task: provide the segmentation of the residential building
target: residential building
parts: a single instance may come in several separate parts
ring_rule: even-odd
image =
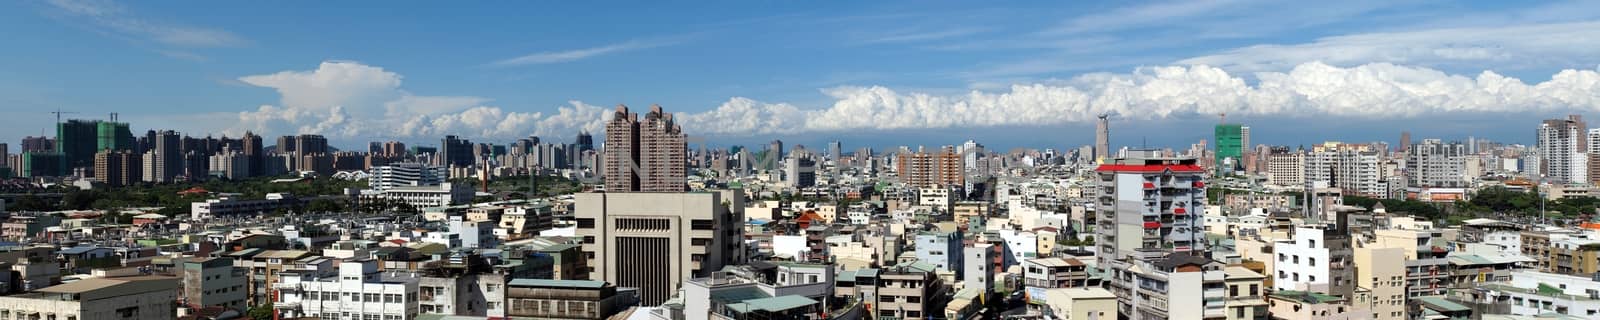
[[[1111,265],[1107,261],[1121,259],[1140,249],[1155,249],[1177,252],[1204,251],[1202,209],[1206,202],[1204,172],[1193,158],[1162,158],[1153,152],[1131,151],[1129,157],[1108,160],[1095,169],[1099,176],[1097,188],[1098,205],[1096,226],[1099,266]]]
[[[1356,248],[1354,254],[1354,260],[1356,268],[1356,287],[1369,292],[1367,301],[1353,301],[1360,304],[1358,309],[1369,309],[1374,319],[1408,319],[1406,312],[1407,300],[1405,272],[1406,266],[1396,262],[1406,260],[1404,249],[1396,248]]]
[[[1406,152],[1405,171],[1408,187],[1444,187],[1448,188],[1467,187],[1472,177],[1466,176],[1467,154],[1467,146],[1460,143],[1444,143],[1437,139],[1425,139],[1420,143],[1412,145]]]
[[[1039,298],[1040,302],[1047,306],[1044,315],[1058,319],[1077,319],[1104,320],[1119,319],[1116,296],[1106,289],[1097,287],[1076,287],[1074,288],[1055,288],[1043,290],[1043,297]]]
[[[1216,149],[1214,153],[1214,165],[1216,166],[1218,175],[1230,173],[1242,167],[1244,151],[1249,147],[1244,144],[1244,127],[1239,124],[1232,124],[1224,123],[1222,124],[1217,124],[1214,129],[1216,145]]]
[[[1280,240],[1273,244],[1276,258],[1273,265],[1276,275],[1273,282],[1275,290],[1308,291],[1344,297],[1354,291],[1355,275],[1351,262],[1353,253],[1348,230],[1336,226],[1312,225],[1295,228],[1291,239]]]
[[[1189,253],[1174,253],[1168,254],[1157,251],[1142,251],[1129,258],[1132,265],[1125,269],[1116,269],[1110,290],[1118,297],[1119,312],[1134,320],[1175,319],[1226,319],[1227,303],[1226,275],[1222,263]]]
[[[469,186],[450,183],[443,183],[435,186],[419,186],[411,187],[407,186],[393,187],[383,190],[363,190],[360,196],[365,199],[392,201],[407,205],[413,208],[419,208],[440,207],[464,204],[472,200],[473,191]]]
[[[637,114],[629,112],[627,106],[619,105],[607,127],[606,142],[604,146],[606,191],[611,192],[682,192],[687,190],[686,173],[687,169],[685,136],[671,114],[665,113],[659,105],[653,105],[641,122]]]
[[[346,260],[338,264],[337,278],[320,276],[320,274],[295,270],[280,272],[281,282],[273,286],[278,296],[272,305],[281,318],[316,317],[331,319],[412,320],[418,317],[419,279],[408,273],[384,273],[379,271],[377,261],[368,259]]]
[[[1286,148],[1275,148],[1267,155],[1267,183],[1274,186],[1292,188],[1300,188],[1304,186],[1307,170],[1305,166],[1306,155],[1298,151],[1291,151]]]
[[[1338,319],[1362,319],[1361,315],[1352,315],[1352,308],[1347,304],[1344,298],[1315,292],[1286,290],[1274,292],[1268,295],[1269,312],[1272,319],[1293,320]]]
[[[1375,231],[1375,242],[1367,245],[1374,248],[1402,248],[1406,258],[1404,264],[1406,268],[1405,275],[1407,294],[1408,298],[1445,295],[1450,283],[1449,260],[1446,258],[1451,249],[1445,242],[1441,231],[1433,230],[1403,230],[1392,229]]]
[[[940,148],[940,152],[926,152],[919,150],[913,153],[908,150],[903,150],[896,155],[895,166],[901,182],[912,188],[920,188],[938,185],[947,186],[965,186],[965,173],[961,155],[957,152],[954,146],[945,146]]]
[[[1600,282],[1591,278],[1531,271],[1512,271],[1510,282],[1486,283],[1478,285],[1475,290],[1478,294],[1476,303],[1488,305],[1488,309],[1498,313],[1527,316],[1532,316],[1553,313],[1577,318],[1590,319],[1600,317]]]
[[[516,318],[565,319],[607,319],[622,310],[637,303],[636,297],[624,292],[619,292],[616,287],[603,281],[585,280],[513,279],[507,283],[506,302],[506,316]]]
[[[1050,257],[1025,260],[1023,264],[1024,274],[1024,285],[1029,287],[1048,288],[1073,288],[1087,286],[1089,278],[1087,272],[1087,267],[1084,263],[1073,257]]]
[[[215,306],[237,311],[242,313],[249,307],[247,297],[249,292],[247,285],[249,280],[243,268],[235,267],[232,259],[219,257],[192,260],[183,262],[181,271],[182,287],[182,304],[201,308]]]
[[[1268,304],[1265,299],[1267,289],[1265,285],[1266,276],[1242,266],[1226,266],[1224,269],[1225,277],[1224,281],[1227,288],[1227,296],[1225,304],[1227,320],[1241,320],[1264,319],[1268,317]]]
[[[110,187],[118,187],[132,185],[141,181],[142,175],[141,159],[139,155],[129,150],[108,150],[95,153],[93,162],[96,175],[95,180],[103,183]]]
[[[745,221],[742,210],[745,206],[742,191],[728,190],[716,192],[672,193],[578,193],[575,198],[576,236],[582,239],[583,250],[588,259],[591,277],[621,286],[639,288],[641,304],[657,305],[666,300],[682,281],[696,277],[702,277],[727,265],[744,262],[743,234],[739,224]]]
[[[1537,172],[1544,179],[1557,182],[1567,182],[1580,183],[1587,182],[1589,178],[1587,171],[1587,127],[1580,115],[1570,115],[1565,119],[1554,119],[1544,120],[1537,129],[1537,146],[1540,165]]]

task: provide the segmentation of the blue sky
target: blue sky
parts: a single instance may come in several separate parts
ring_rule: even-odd
[[[1329,139],[1391,139],[1404,129],[1419,137],[1463,138],[1469,135],[1509,141],[1530,141],[1535,119],[1600,110],[1600,2],[1411,1],[1342,1],[1335,3],[1233,1],[1074,2],[1070,3],[912,2],[760,3],[751,2],[629,3],[543,2],[448,3],[400,1],[377,8],[371,3],[110,1],[55,0],[0,3],[0,136],[10,143],[48,129],[56,107],[92,119],[117,111],[137,129],[175,129],[192,135],[319,132],[346,146],[370,140],[432,141],[447,133],[500,142],[532,134],[568,139],[579,130],[595,130],[617,103],[643,109],[655,102],[678,114],[689,133],[729,144],[780,139],[815,144],[835,138],[871,144],[953,144],[969,138],[999,146],[1070,147],[1090,142],[1091,118],[1100,113],[1118,114],[1116,143],[1184,145],[1205,137],[1220,112],[1251,125],[1259,142],[1293,144]]]

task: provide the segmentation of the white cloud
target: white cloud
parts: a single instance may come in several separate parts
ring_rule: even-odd
[[[290,71],[240,77],[240,83],[277,90],[281,98],[277,105],[261,105],[257,109],[224,116],[237,119],[238,125],[224,132],[236,136],[248,130],[267,135],[305,133],[325,134],[333,138],[395,138],[418,137],[428,138],[451,134],[475,138],[509,138],[530,135],[564,135],[582,130],[599,131],[605,114],[601,108],[574,101],[570,106],[558,107],[549,117],[540,112],[517,112],[484,105],[489,99],[470,96],[420,96],[401,89],[403,76],[382,68],[349,61],[328,61],[320,64],[316,70]]]
[[[84,25],[100,32],[173,46],[184,47],[225,47],[236,46],[248,43],[245,39],[225,30],[188,26],[148,18],[135,15],[119,4],[107,1],[91,0],[48,0],[49,4],[68,16],[83,19]],[[172,55],[174,51],[168,50],[164,54]],[[192,54],[182,53],[184,57]]]
[[[1264,72],[1255,74],[1258,81],[1253,85],[1223,69],[1205,66],[1143,67],[1131,73],[1096,73],[1043,83],[1012,85],[1007,92],[972,91],[961,95],[937,95],[898,92],[884,87],[837,87],[822,91],[835,101],[825,109],[803,110],[784,103],[766,103],[737,97],[708,112],[684,114],[682,123],[690,134],[783,134],[856,130],[929,128],[972,128],[1023,125],[1048,125],[1090,121],[1099,113],[1114,113],[1132,119],[1209,117],[1217,114],[1310,117],[1379,118],[1423,116],[1457,112],[1496,113],[1567,110],[1600,111],[1600,70],[1564,70],[1543,83],[1529,84],[1488,71],[1473,77],[1449,74],[1432,69],[1380,63],[1343,68],[1312,61],[1292,68],[1289,72]]]
[[[574,61],[602,55],[673,45],[679,43],[682,39],[637,39],[603,46],[562,51],[551,51],[535,53],[498,61],[490,64],[496,66],[518,66],[522,65],[558,63]]]
[[[930,31],[925,30],[915,31],[904,31],[880,36],[866,41],[868,43],[893,43],[916,42],[968,36],[989,31],[989,28],[977,27],[958,27],[949,29]]]
[[[1600,37],[1595,36],[1600,27],[1600,21],[1536,24],[1509,26],[1444,28],[1414,31],[1371,33],[1322,38],[1310,43],[1287,45],[1258,45],[1234,49],[1215,54],[1180,60],[1179,64],[1215,66],[1238,72],[1243,71],[1284,70],[1308,62],[1317,61],[1337,65],[1351,65],[1379,62],[1436,67],[1477,67],[1487,64],[1507,68],[1520,68],[1534,66],[1568,66],[1600,56]]]

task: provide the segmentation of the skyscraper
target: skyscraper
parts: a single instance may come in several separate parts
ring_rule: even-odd
[[[1550,119],[1542,122],[1537,131],[1537,144],[1541,160],[1541,165],[1538,171],[1544,179],[1561,182],[1582,182],[1588,180],[1587,165],[1587,130],[1586,125],[1579,115],[1569,115],[1568,119]]]
[[[104,150],[131,150],[135,149],[136,140],[132,134],[127,123],[106,121],[100,121],[96,123],[97,151]]]
[[[469,140],[461,139],[454,135],[447,135],[442,139],[437,163],[442,166],[450,167],[454,166],[459,167],[465,167],[473,165],[475,161],[473,158],[473,145]]]
[[[642,121],[624,105],[618,105],[613,118],[607,127],[605,150],[605,183],[607,192],[682,192],[687,190],[686,165],[687,146],[680,126],[675,123],[672,114],[663,112],[659,105],[653,105]]]
[[[594,148],[592,135],[586,131],[585,131],[578,134],[575,140],[575,144],[577,148],[580,153],[584,151],[593,150]]]
[[[1214,163],[1216,167],[1218,175],[1228,172],[1235,171],[1243,159],[1244,148],[1243,141],[1243,134],[1244,127],[1238,124],[1230,124],[1224,123],[1216,125],[1214,131],[1216,143],[1216,149],[1214,153]]]
[[[1109,141],[1109,114],[1102,114],[1098,116],[1096,128],[1096,138],[1092,158],[1097,164],[1108,158],[1108,153],[1110,152]]]
[[[145,167],[150,169],[143,172],[147,182],[167,182],[174,181],[176,177],[184,173],[184,153],[182,149],[182,137],[176,132],[169,130],[157,132],[152,143],[152,149],[145,154],[142,159]]]
[[[1409,131],[1402,131],[1400,137],[1399,152],[1406,152],[1409,148],[1412,142]]]

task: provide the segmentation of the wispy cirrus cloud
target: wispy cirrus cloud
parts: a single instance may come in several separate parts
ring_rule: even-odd
[[[551,51],[539,52],[493,62],[490,66],[518,66],[540,64],[548,64],[570,62],[598,56],[681,44],[686,41],[686,37],[670,37],[666,38],[638,39],[595,47],[558,51]]]
[[[963,37],[977,34],[989,31],[991,28],[979,27],[957,27],[953,28],[940,30],[924,30],[906,31],[883,35],[866,40],[865,43],[898,43],[915,42],[945,39]]]
[[[220,29],[191,26],[137,15],[120,4],[108,1],[90,0],[51,0],[46,2],[57,11],[64,19],[95,31],[142,42],[150,42],[165,46],[191,48],[233,47],[248,44],[249,41],[233,33]]]
[[[1257,45],[1232,49],[1217,53],[1180,60],[1178,64],[1215,66],[1238,72],[1280,70],[1315,61],[1338,65],[1350,65],[1380,62],[1438,67],[1477,67],[1487,64],[1514,69],[1531,66],[1571,66],[1594,63],[1589,58],[1600,56],[1600,38],[1594,37],[1596,30],[1600,30],[1600,21],[1497,26],[1447,28],[1410,31],[1365,33],[1321,38],[1308,43],[1281,45]]]

